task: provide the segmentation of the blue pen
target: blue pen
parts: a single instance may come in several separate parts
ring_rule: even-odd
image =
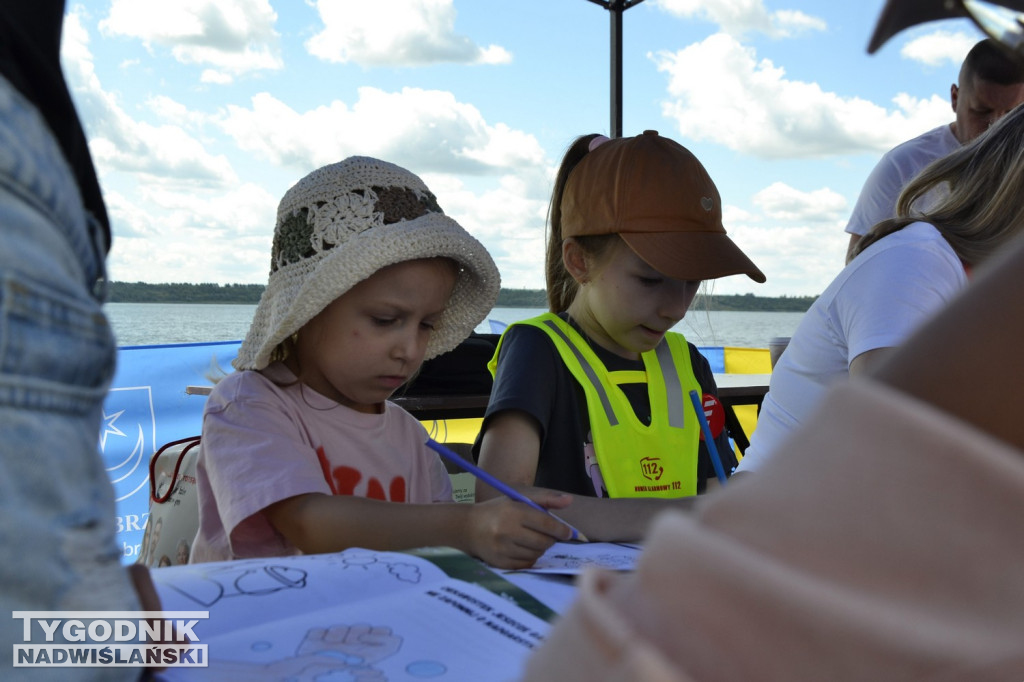
[[[724,486],[727,481],[724,470],[715,442],[705,415],[702,401],[696,390],[690,390],[690,396],[692,401],[704,436],[705,442],[713,464],[719,482]]]
[[[453,462],[511,499],[524,503],[535,509],[548,514],[572,530],[572,539],[582,542],[588,542],[586,536],[570,524],[524,495],[515,490],[492,475],[463,458],[445,446],[428,437],[426,444],[441,456]]]

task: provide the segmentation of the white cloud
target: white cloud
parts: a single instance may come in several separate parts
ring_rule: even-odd
[[[762,0],[655,0],[654,4],[671,14],[686,19],[697,17],[718,25],[721,31],[737,37],[749,32],[758,32],[777,38],[785,38],[807,31],[821,31],[827,28],[825,21],[796,10],[781,10],[769,13]]]
[[[110,265],[112,279],[126,281],[204,281],[241,282],[260,281],[267,269],[253,264],[268,262],[272,222],[278,198],[254,183],[241,183],[227,158],[207,152],[207,145],[186,131],[186,127],[201,127],[207,119],[167,97],[154,97],[147,102],[149,110],[167,122],[159,125],[133,119],[111,93],[105,92],[95,70],[82,10],[75,9],[65,19],[61,60],[78,109],[89,134],[91,152],[99,172],[114,236]]]
[[[775,31],[771,34],[780,37],[789,37],[808,31],[825,31],[828,23],[817,17],[811,16],[795,10],[780,10],[771,14],[771,22]]]
[[[169,82],[157,94],[105,91],[94,68],[84,14],[73,10],[65,24],[63,54],[66,72],[92,144],[115,233],[110,265],[112,278],[132,281],[265,282],[276,203],[287,186],[314,168],[354,154],[368,154],[399,163],[424,177],[446,211],[479,238],[496,258],[506,287],[542,287],[546,210],[556,161],[549,157],[530,128],[515,128],[489,117],[482,103],[438,89],[364,87],[346,101],[330,97],[289,99],[286,88],[256,95],[250,83],[240,84],[232,106],[219,106]],[[688,138],[707,140],[747,154],[784,158],[884,149],[922,130],[949,119],[948,102],[898,95],[890,108],[825,92],[816,84],[788,80],[784,71],[727,36],[720,35],[654,60],[666,75],[671,100],[664,103]],[[767,272],[769,283],[757,286],[745,277],[729,277],[715,284],[718,293],[818,294],[841,267],[846,243],[844,198],[830,188],[804,190],[805,183],[780,173],[776,182],[725,211],[729,235]],[[245,63],[241,39],[216,42],[207,25],[197,29],[200,42],[219,47],[221,62],[206,61],[201,78],[215,83],[242,68],[223,55],[232,52]],[[136,34],[157,53],[152,63],[169,62],[175,45],[191,45],[186,28],[136,25]],[[452,29],[410,28],[399,22],[398,30],[450,36]],[[172,5],[191,17],[208,5],[178,3]],[[429,8],[435,17],[452,10],[447,0]],[[213,60],[219,53],[196,50],[192,57]],[[707,11],[723,11],[723,3],[713,3]],[[101,68],[104,79],[114,82],[114,74]],[[105,49],[123,40],[106,39]],[[795,27],[799,16],[781,23]]]
[[[811,296],[820,294],[843,267],[848,237],[843,231],[845,220],[830,223],[793,221],[767,224],[763,221],[756,224],[739,223],[727,225],[729,236],[764,272],[767,281],[763,284],[757,284],[745,277],[730,277],[716,280],[714,287],[717,294],[735,294],[752,293],[762,296]]]
[[[505,286],[542,287],[544,223],[554,170],[535,137],[501,123],[489,124],[475,107],[457,101],[451,93],[407,88],[395,93],[363,87],[355,104],[334,101],[309,111],[299,112],[265,92],[252,98],[251,108],[228,107],[219,118],[220,127],[242,148],[279,166],[294,167],[303,173],[354,154],[374,156],[396,162],[419,174],[437,196],[443,209],[485,244],[499,264]]]
[[[893,99],[897,110],[890,111],[869,101],[855,97],[844,97],[825,91],[816,83],[787,79],[784,70],[766,59],[757,60],[754,49],[742,45],[732,37],[719,33],[676,52],[662,52],[651,56],[658,69],[668,75],[669,100],[663,103],[663,114],[677,122],[680,131],[690,138],[715,142],[734,150],[764,158],[812,158],[871,151],[881,151],[951,119],[948,102],[936,96],[923,101],[902,94]]]
[[[278,35],[273,28],[278,17],[267,0],[163,0],[158,3],[135,0],[112,0],[108,17],[98,24],[105,35],[139,38],[151,51],[154,45],[170,49],[175,59],[182,63],[209,66],[202,73],[202,81],[209,83],[226,83],[241,75],[256,71],[281,69],[283,65],[279,52]]]
[[[501,177],[496,186],[492,185],[479,191],[472,191],[455,177],[425,173],[424,179],[438,197],[439,202],[446,212],[486,245],[492,256],[499,264],[503,286],[507,288],[542,288],[547,200],[553,167],[531,179],[520,174],[509,174]]]
[[[97,92],[101,89],[95,71],[93,59],[90,47],[90,36],[84,24],[86,17],[84,8],[75,5],[65,16],[62,30],[61,53],[62,67],[68,80],[79,88]]]
[[[252,97],[251,108],[229,106],[220,117],[220,126],[242,149],[254,152],[280,166],[292,166],[308,170],[354,154],[366,155],[389,159],[420,172],[441,172],[474,175],[502,173],[515,168],[528,169],[544,164],[544,151],[533,136],[501,125],[489,125],[475,106],[460,102],[449,92],[404,88],[398,92],[386,92],[375,88],[359,88],[359,99],[351,106],[337,100],[302,113],[266,92]]]
[[[934,67],[949,63],[958,69],[969,51],[978,42],[978,36],[974,34],[939,30],[914,38],[905,44],[900,51],[901,57]]]
[[[250,183],[223,189],[182,191],[154,183],[139,186],[129,197],[119,192],[108,191],[104,194],[116,233],[110,259],[111,278],[116,281],[255,283],[265,282],[268,269],[274,217],[279,199],[261,186]]]
[[[745,277],[728,277],[714,281],[714,293],[723,295],[752,293],[761,296],[812,296],[820,294],[843,266],[848,238],[844,231],[848,204],[845,198],[828,188],[804,192],[778,181],[754,194],[750,201],[756,208],[755,213],[732,205],[723,206],[723,222],[730,237],[765,273],[767,280],[764,284],[757,284]]]
[[[489,124],[475,106],[457,101],[451,93],[408,88],[395,93],[364,87],[352,105],[336,100],[303,112],[266,93],[254,96],[250,108],[230,106],[210,116],[165,95],[152,96],[137,110],[151,114],[156,122],[133,119],[96,77],[87,32],[76,14],[66,21],[64,56],[66,69],[84,119],[89,121],[89,136],[116,234],[110,261],[111,277],[120,281],[264,282],[277,203],[284,189],[278,179],[260,184],[241,180],[226,157],[211,154],[212,144],[248,159],[247,174],[257,167],[294,170],[285,174],[293,181],[310,170],[353,154],[368,154],[400,163],[424,177],[446,211],[492,249],[508,285],[538,287],[543,255],[544,218],[553,168],[535,137],[501,123]]]
[[[120,130],[119,138],[94,136],[90,143],[90,148],[97,166],[109,172],[115,171],[139,173],[150,175],[156,180],[190,183],[200,182],[215,186],[228,186],[237,180],[233,169],[225,157],[212,155],[206,152],[203,144],[178,127],[170,125],[158,126],[123,119],[128,125]]]
[[[225,158],[208,152],[205,145],[176,125],[167,124],[158,126],[132,119],[123,109],[115,96],[105,91],[96,75],[87,32],[83,24],[81,11],[72,11],[65,20],[62,48],[62,63],[67,78],[75,94],[76,105],[86,126],[94,161],[101,175],[119,171],[149,175],[151,181],[186,183],[202,183],[221,187],[238,182],[233,170]]]
[[[363,0],[313,0],[324,24],[322,31],[308,40],[306,46],[312,55],[329,62],[354,62],[364,66],[415,66],[444,62],[487,64],[497,64],[511,62],[511,55],[501,46],[480,47],[467,37],[454,33],[455,13],[452,0],[395,0],[367,2]]]
[[[200,82],[215,85],[226,85],[231,83],[234,79],[232,75],[215,69],[204,69],[200,75]]]
[[[723,205],[723,206],[723,223],[727,229],[733,224],[756,222],[760,217],[740,207],[728,204]]]
[[[163,95],[159,95],[148,98],[145,103],[146,107],[156,115],[165,121],[176,122],[193,127],[200,127],[208,121],[209,117],[202,113],[190,110],[183,104]]]
[[[775,182],[753,195],[752,202],[761,209],[765,217],[774,220],[824,222],[833,222],[840,219],[848,212],[848,202],[844,196],[828,188],[824,188],[807,192],[800,191],[781,182]]]

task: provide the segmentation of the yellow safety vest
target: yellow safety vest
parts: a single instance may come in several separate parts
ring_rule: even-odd
[[[569,324],[554,314],[547,313],[516,323],[534,326],[542,330],[551,338],[562,360],[585,392],[594,449],[605,485],[611,497],[649,497],[674,498],[695,495],[697,491],[697,467],[700,427],[689,393],[702,390],[692,370],[688,345],[683,334],[669,332],[655,349],[641,354],[645,371],[609,371],[583,337]],[[643,424],[637,417],[625,394],[618,388],[619,384],[647,382],[651,413],[651,425]],[[501,340],[488,369],[494,374]]]

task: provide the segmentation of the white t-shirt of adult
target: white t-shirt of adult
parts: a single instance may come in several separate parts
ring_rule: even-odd
[[[204,411],[201,447],[196,472],[201,523],[193,548],[191,562],[300,554],[299,550],[286,541],[260,512],[274,503],[304,493],[340,494],[411,503],[451,502],[451,481],[439,456],[425,445],[427,435],[421,423],[399,406],[386,401],[383,414],[366,414],[350,409],[296,382],[293,374],[284,365],[276,363],[261,371],[242,371],[231,374],[218,383],[210,395]]]
[[[901,144],[888,151],[878,162],[864,184],[845,230],[849,234],[864,235],[875,225],[883,220],[894,217],[898,198],[905,185],[930,163],[949,154],[960,147],[960,143],[953,134],[949,124],[945,124]],[[914,208],[923,211],[934,205],[949,192],[943,184],[932,189],[915,203]]]
[[[967,283],[964,267],[948,243],[932,225],[919,222],[907,226],[873,244],[850,262],[805,313],[788,346],[777,362],[747,451],[736,471],[752,471],[762,467],[774,457],[783,455],[778,449],[781,443],[805,421],[821,403],[832,383],[849,379],[849,365],[858,355],[871,350],[899,345],[923,323],[948,303]]]

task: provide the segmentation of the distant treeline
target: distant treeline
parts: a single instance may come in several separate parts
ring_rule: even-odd
[[[691,308],[724,311],[736,311],[753,312],[757,311],[770,312],[806,312],[815,300],[817,296],[795,296],[761,297],[748,293],[741,295],[714,295],[708,298],[706,304],[703,296],[698,296]]]
[[[787,312],[805,312],[815,300],[815,296],[793,297],[786,296],[778,297],[762,297],[747,293],[742,295],[715,295],[708,297],[698,296],[691,307],[697,310]],[[546,292],[541,289],[501,289],[497,302],[497,307],[530,308],[547,308]]]
[[[110,302],[153,303],[220,303],[257,304],[265,287],[261,284],[246,284],[182,283],[154,284],[139,282],[109,282]],[[801,296],[762,297],[747,293],[742,295],[715,295],[706,299],[700,295],[691,307],[700,310],[787,312],[805,312],[817,297]],[[495,306],[515,308],[546,308],[547,304],[544,289],[501,289]]]
[[[110,282],[108,286],[109,295],[108,300],[112,302],[141,303],[227,303],[250,304],[258,303],[265,287],[263,284],[234,284],[222,285],[211,283],[177,283],[155,284],[139,282]]]

